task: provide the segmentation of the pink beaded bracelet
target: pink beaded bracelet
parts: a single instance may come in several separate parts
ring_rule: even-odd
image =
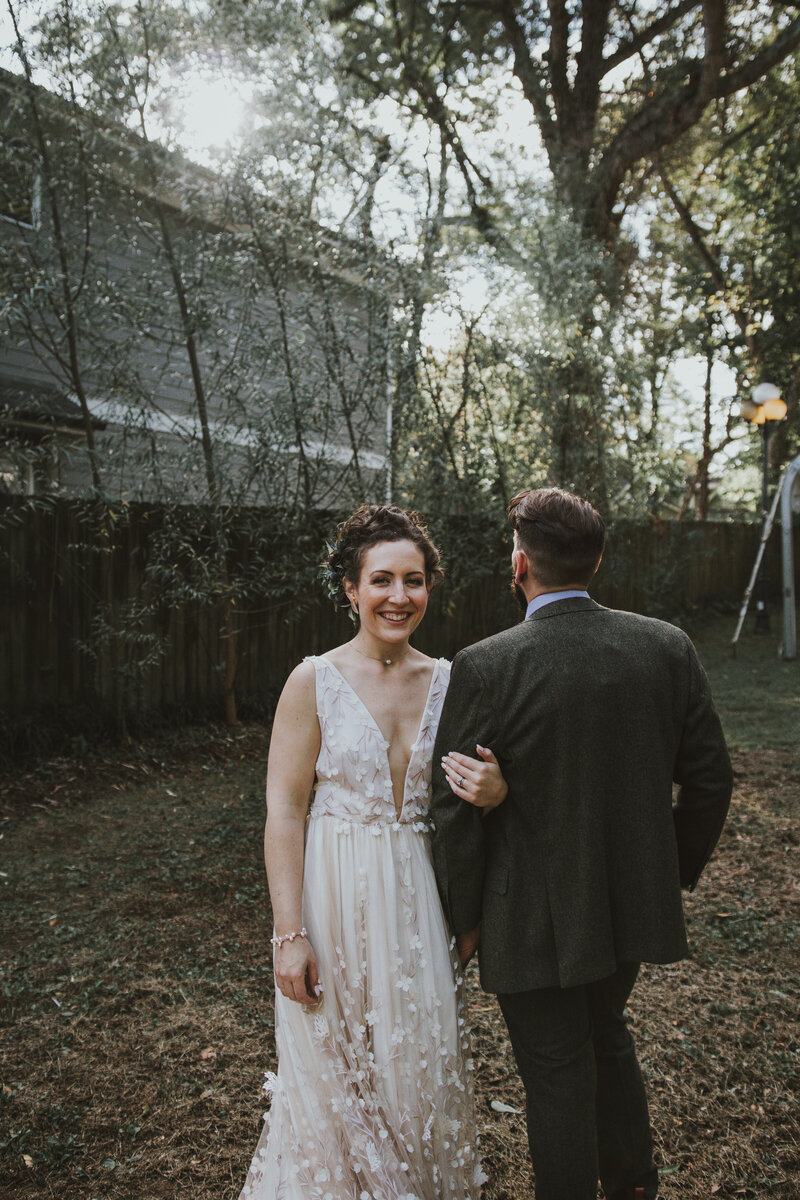
[[[297,938],[301,937],[303,938],[307,937],[307,932],[304,926],[298,931],[294,931],[281,935],[273,935],[271,939],[271,944],[278,950],[285,942],[292,942]]]

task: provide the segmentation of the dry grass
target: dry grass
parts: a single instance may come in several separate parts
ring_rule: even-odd
[[[265,730],[249,726],[233,737],[218,730],[187,731],[178,745],[166,741],[86,760],[54,760],[0,787],[3,820],[0,859],[4,938],[2,1012],[4,1031],[0,1196],[20,1200],[144,1200],[192,1195],[193,1200],[236,1200],[260,1126],[262,1071],[274,1063],[268,914],[260,851]],[[717,857],[687,907],[694,958],[682,964],[645,970],[631,1000],[633,1024],[649,1083],[665,1200],[745,1196],[800,1200],[798,901],[796,808],[800,781],[798,752],[785,749],[736,754],[737,787],[734,805]],[[530,1193],[523,1118],[491,1110],[492,1098],[522,1109],[522,1095],[494,1001],[478,991],[473,974],[470,989],[483,1146],[491,1179],[485,1200],[509,1200]]]

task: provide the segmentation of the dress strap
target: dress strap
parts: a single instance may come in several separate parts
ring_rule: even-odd
[[[302,660],[303,663],[310,662],[314,665],[315,671],[319,672],[327,662],[324,656],[320,655],[305,655]]]

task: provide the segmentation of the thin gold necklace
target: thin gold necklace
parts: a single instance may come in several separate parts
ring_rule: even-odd
[[[366,654],[353,642],[353,648],[363,657],[372,661],[380,662],[384,665],[389,666],[396,665],[397,660],[390,658],[380,658]]]

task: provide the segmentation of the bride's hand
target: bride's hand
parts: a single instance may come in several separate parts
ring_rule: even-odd
[[[275,951],[274,962],[274,972],[276,985],[284,996],[299,1003],[312,1006],[318,1004],[320,999],[317,963],[312,946],[306,937],[300,937],[290,942],[286,942]]]
[[[492,750],[479,746],[475,747],[481,759],[476,759],[454,751],[449,752],[442,760],[442,765],[453,793],[462,799],[487,812],[499,806],[504,800],[507,794],[508,788]]]

